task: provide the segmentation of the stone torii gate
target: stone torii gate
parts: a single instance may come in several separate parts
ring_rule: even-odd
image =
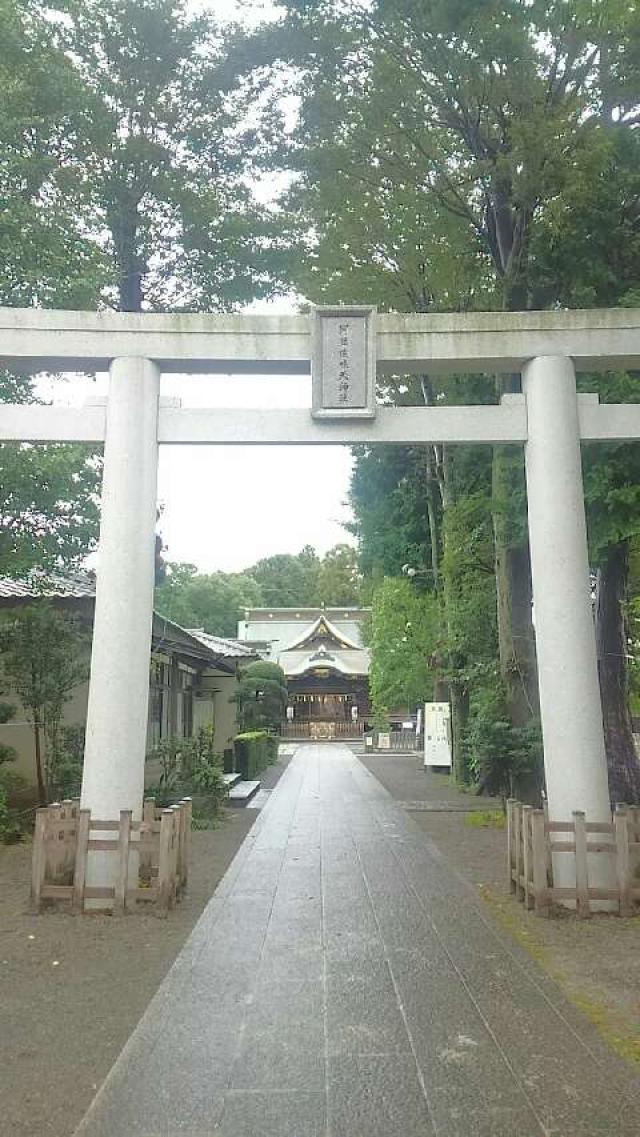
[[[640,405],[599,405],[597,395],[576,395],[575,370],[640,369],[640,310],[376,316],[372,308],[317,309],[311,316],[230,316],[92,313],[0,309],[0,366],[27,372],[111,370],[107,404],[77,408],[5,404],[0,407],[0,441],[104,443],[102,509],[82,804],[97,816],[116,819],[123,808],[140,817],[143,794],[153,590],[158,446],[162,444],[333,444],[522,443],[525,455],[541,713],[550,819],[561,820],[582,809],[590,822],[609,819],[609,798],[590,591],[580,452],[580,442],[640,440]],[[183,409],[160,401],[160,373],[309,374],[313,358],[314,410]],[[395,408],[375,406],[375,374],[522,372],[523,394],[505,396],[497,406]],[[104,883],[104,867],[93,854],[92,883]]]

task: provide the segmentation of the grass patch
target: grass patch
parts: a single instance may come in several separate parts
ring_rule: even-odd
[[[636,1065],[640,1065],[640,1040],[628,1023],[622,1021],[619,1015],[605,1004],[586,996],[582,991],[578,991],[563,970],[552,963],[551,954],[542,944],[538,935],[535,922],[537,918],[532,913],[528,913],[510,897],[499,897],[487,886],[480,886],[479,892],[496,920],[528,954],[558,984],[565,996],[592,1024],[606,1043],[621,1057]]]
[[[469,827],[474,828],[484,828],[501,830],[506,828],[506,819],[505,815],[502,811],[494,810],[484,810],[482,811],[472,811],[464,815],[464,824]]]
[[[609,1008],[602,1004],[572,992],[565,989],[565,993],[570,1000],[597,1029],[606,1042],[620,1055],[627,1060],[636,1064],[640,1064],[640,1039],[630,1035],[628,1029]]]

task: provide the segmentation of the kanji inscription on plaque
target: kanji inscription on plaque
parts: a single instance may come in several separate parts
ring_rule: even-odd
[[[317,307],[314,312],[315,325],[313,339],[312,370],[313,398],[313,416],[330,418],[353,417],[373,418],[375,414],[375,308],[346,307]]]

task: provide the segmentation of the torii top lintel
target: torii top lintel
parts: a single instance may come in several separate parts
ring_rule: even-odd
[[[90,312],[0,308],[0,366],[22,371],[61,370],[106,370],[114,357],[142,357],[152,359],[164,372],[199,373],[308,374],[312,348],[312,318],[307,315],[227,315]],[[379,314],[376,321],[377,373],[422,373],[519,371],[525,362],[537,356],[560,355],[570,356],[578,370],[640,369],[640,309],[609,309],[595,310],[421,315]]]

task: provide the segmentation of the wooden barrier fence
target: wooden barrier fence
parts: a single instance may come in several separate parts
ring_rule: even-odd
[[[508,875],[511,889],[526,906],[543,915],[549,915],[555,902],[561,901],[573,903],[580,918],[591,916],[592,902],[615,900],[620,915],[632,915],[640,911],[640,809],[621,805],[616,807],[610,823],[588,823],[583,812],[573,812],[572,821],[549,822],[546,810],[538,810],[510,799],[507,806]],[[615,888],[592,887],[589,880],[590,864],[594,855],[612,858],[615,865]],[[575,858],[575,887],[556,887],[553,878],[553,853],[571,854]]]
[[[167,809],[157,809],[153,800],[144,801],[142,821],[133,821],[131,811],[121,811],[119,821],[92,819],[90,810],[80,809],[79,802],[69,800],[37,810],[33,849],[31,898],[34,909],[39,912],[46,901],[68,901],[73,912],[92,910],[111,910],[115,915],[133,909],[139,904],[153,904],[158,915],[166,915],[187,888],[190,854],[192,799],[184,799]],[[110,887],[87,886],[87,863],[92,850],[111,854],[116,860],[115,884]]]

